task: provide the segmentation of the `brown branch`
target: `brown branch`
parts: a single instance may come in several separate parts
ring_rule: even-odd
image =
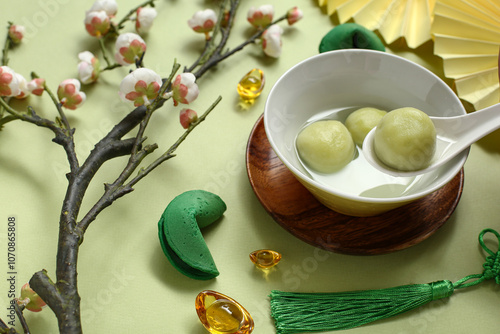
[[[2,54],[1,65],[3,66],[7,66],[9,61],[8,55],[8,51],[10,50],[12,43],[12,41],[9,35],[9,29],[13,24],[12,22],[8,22],[6,40],[5,38],[4,46],[2,50]]]
[[[30,330],[23,313],[24,308],[24,304],[21,308],[16,302],[14,305],[15,311],[18,318],[19,319],[24,332],[24,334],[30,334]]]
[[[133,191],[133,186],[164,162],[175,156],[173,153],[187,137],[200,123],[204,121],[209,114],[216,106],[221,101],[220,95],[217,100],[208,108],[202,116],[188,128],[168,150],[147,167],[140,170],[137,176],[132,179],[129,183],[125,184],[125,182],[131,174],[140,164],[145,156],[157,148],[157,146],[147,147],[142,151],[138,152],[136,156],[132,155],[131,160],[122,174],[111,184],[107,184],[105,188],[105,192],[98,201],[81,221],[78,225],[82,235],[92,222],[96,219],[97,215],[119,198]]]
[[[267,28],[284,20],[286,20],[287,16],[286,14],[275,20],[264,29],[260,30],[245,41],[232,49],[222,53],[231,31],[230,27],[232,26],[236,9],[239,4],[239,0],[233,0],[231,6],[228,28],[221,27],[222,40],[217,48],[212,53],[208,60],[203,62],[194,74],[196,78],[201,77],[205,72],[214,67],[219,63],[229,57],[242,50],[247,46],[251,44],[254,44],[257,39],[260,38]],[[185,70],[191,72],[197,67],[193,66]],[[205,51],[211,46],[207,44]],[[196,65],[198,65],[197,61]]]
[[[30,281],[30,285],[54,312],[58,320],[60,333],[69,334],[82,334],[80,314],[80,297],[78,293],[77,274],[77,264],[79,247],[83,240],[84,233],[100,212],[126,194],[131,192],[136,184],[164,162],[175,156],[174,152],[192,131],[201,123],[220,101],[220,96],[196,122],[191,125],[168,150],[147,167],[140,169],[136,176],[130,179],[132,175],[142,163],[144,158],[156,150],[157,144],[143,145],[146,139],[144,136],[145,130],[154,111],[163,106],[165,99],[158,98],[149,107],[143,106],[135,108],[110,130],[108,134],[99,141],[80,167],[76,155],[73,136],[74,132],[70,127],[60,106],[56,104],[61,120],[61,124],[39,117],[31,107],[28,113],[19,113],[11,108],[2,98],[0,104],[14,117],[51,130],[55,135],[53,141],[64,147],[70,166],[69,183],[60,213],[56,271],[56,281],[52,281],[45,270],[35,273]],[[220,62],[252,43],[263,34],[260,31],[234,49],[223,53],[240,0],[225,0],[231,3],[228,28],[220,26],[218,30],[222,35],[216,47],[207,44],[202,61],[197,61],[191,68],[201,65],[194,75],[199,78]],[[104,193],[79,223],[77,222],[82,202],[89,185],[100,168],[104,163],[114,158],[130,155],[128,163],[113,183],[105,185]],[[164,93],[169,87],[174,74],[178,68],[175,63],[170,78],[165,79],[161,89]],[[132,138],[122,139],[128,134],[139,125],[136,135]],[[143,3],[152,5],[154,0]],[[56,100],[53,94],[49,93],[54,102]]]
[[[171,85],[173,79],[180,66],[175,60],[173,66],[171,73],[167,79],[163,80],[163,84],[160,88],[158,95],[150,105],[146,109],[146,113],[144,117],[141,121],[139,125],[139,129],[136,136],[136,143],[133,147],[131,155],[132,157],[136,154],[139,147],[145,140],[144,133],[154,112],[158,109],[160,105],[160,101],[162,101],[161,105],[163,105],[163,96],[167,90]]]
[[[209,114],[217,105],[221,101],[222,97],[220,95],[213,104],[199,117],[197,121],[191,124],[191,125],[181,136],[166,152],[147,167],[141,170],[138,175],[127,184],[126,187],[132,187],[156,168],[165,161],[175,156],[174,154],[173,154],[180,145],[187,137],[200,123],[204,121]]]
[[[33,275],[29,282],[30,285],[54,312],[58,320],[60,333],[82,333],[81,329],[80,312],[80,298],[77,291],[77,286],[73,284],[73,278],[67,282],[62,280],[55,283],[48,277],[46,270],[42,270]],[[64,277],[69,277],[69,275],[65,273]],[[76,251],[79,249],[76,246]],[[76,283],[76,277],[74,277],[75,281]]]
[[[76,156],[74,143],[73,139],[74,129],[68,130],[65,131],[54,122],[45,118],[39,117],[32,107],[28,107],[28,113],[21,113],[12,108],[5,100],[0,98],[0,106],[9,113],[11,117],[51,130],[55,136],[53,141],[63,147],[66,153],[70,166],[71,171],[78,169],[78,160]]]
[[[35,273],[31,278],[29,282],[30,287],[37,292],[40,297],[54,312],[56,315],[62,311],[63,300],[61,295],[55,284],[53,282],[49,277],[45,269]]]
[[[74,130],[72,130],[68,120],[63,110],[62,105],[56,97],[49,88],[47,84],[45,82],[44,85],[44,89],[51,99],[57,110],[58,111],[61,122],[64,127],[66,134],[70,137],[72,137]],[[39,78],[37,74],[33,72],[32,75],[33,78]]]
[[[10,334],[8,333],[15,334],[20,334],[13,328],[9,328],[9,327],[1,318],[0,320],[0,334]],[[12,330],[14,331],[11,331]]]

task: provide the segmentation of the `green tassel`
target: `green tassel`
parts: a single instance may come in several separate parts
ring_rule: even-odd
[[[275,321],[276,330],[278,334],[286,334],[340,330],[352,328],[397,315],[417,308],[434,300],[450,297],[456,289],[466,288],[480,283],[485,280],[493,279],[500,285],[500,234],[493,229],[484,229],[479,236],[479,241],[482,247],[489,255],[483,265],[484,270],[482,274],[470,275],[454,283],[444,280],[426,284],[414,284],[384,289],[329,293],[298,293],[273,290],[270,295],[271,315]],[[483,239],[486,232],[494,233],[499,243],[499,249],[496,253],[487,248]]]

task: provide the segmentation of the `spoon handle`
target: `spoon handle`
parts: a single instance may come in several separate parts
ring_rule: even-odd
[[[495,130],[500,129],[500,104],[496,104],[486,108],[464,115],[452,117],[430,117],[436,128],[438,136],[442,136],[451,142],[460,142],[460,145],[452,145],[453,147],[444,154],[447,156],[454,155],[458,152],[462,151],[477,141]]]

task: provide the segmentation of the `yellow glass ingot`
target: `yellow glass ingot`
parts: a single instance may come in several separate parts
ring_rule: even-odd
[[[264,249],[255,251],[250,254],[250,259],[258,268],[263,269],[269,269],[273,267],[278,264],[282,257],[282,254],[272,250]]]
[[[255,99],[259,97],[263,89],[265,84],[265,80],[263,72],[260,69],[254,68],[245,75],[238,83],[237,88],[238,93],[243,100],[247,102],[252,103]]]
[[[199,293],[195,301],[195,305],[198,316],[204,327],[212,334],[251,334],[254,328],[254,321],[248,312],[237,302],[233,299],[225,295],[215,291],[210,290],[206,290]]]

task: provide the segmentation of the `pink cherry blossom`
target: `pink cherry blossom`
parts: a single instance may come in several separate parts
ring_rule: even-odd
[[[100,62],[92,53],[88,51],[80,52],[78,56],[80,60],[78,66],[79,80],[84,84],[87,84],[95,82],[98,79],[100,71]]]
[[[287,21],[289,25],[292,25],[298,21],[303,18],[303,12],[296,6],[292,8],[287,12]]]
[[[10,67],[6,66],[0,66],[0,96],[16,96],[21,93],[20,84],[16,75],[14,71]]]
[[[75,109],[83,104],[86,98],[86,94],[80,91],[81,86],[80,82],[76,79],[65,79],[58,87],[57,94],[60,102],[62,106],[68,109],[74,110]]]
[[[15,73],[16,76],[18,80],[20,91],[20,93],[14,97],[18,99],[23,99],[29,96],[31,93],[28,87],[28,83],[26,79],[21,74],[17,73]]]
[[[155,8],[149,7],[140,7],[141,8],[138,8],[136,13],[137,17],[136,20],[136,31],[141,34],[145,33],[149,31],[153,23],[153,22],[157,15],[157,12]]]
[[[9,27],[8,34],[13,43],[17,44],[20,43],[24,36],[25,32],[25,27],[20,25],[12,25]]]
[[[281,34],[283,33],[283,29],[279,26],[275,24],[269,27],[262,35],[262,45],[264,53],[268,56],[272,57],[277,58],[281,55],[282,47]]]
[[[189,128],[190,125],[198,119],[198,115],[197,115],[196,111],[187,108],[183,108],[180,112],[179,114],[180,122],[183,128],[185,129]]]
[[[255,27],[261,29],[266,27],[272,23],[274,14],[274,7],[271,5],[263,5],[257,8],[252,6],[249,10],[247,14],[247,20]]]
[[[184,73],[177,75],[172,85],[172,96],[174,100],[174,105],[177,105],[179,103],[188,104],[194,101],[198,97],[199,93],[199,89],[196,83],[196,77],[191,73]]]
[[[90,35],[98,38],[106,34],[109,30],[111,26],[109,18],[105,11],[101,10],[99,11],[87,11],[84,22],[85,23],[85,27],[87,31]]]
[[[215,25],[217,21],[217,17],[215,12],[211,9],[204,9],[206,10],[197,11],[188,22],[189,27],[193,29],[195,32],[202,33],[206,34],[206,39],[209,41],[210,37],[209,33],[213,30]]]
[[[126,76],[122,81],[120,85],[119,96],[125,101],[134,102],[134,106],[149,105],[151,100],[157,98],[162,84],[162,78],[155,72],[146,68],[138,68]]]
[[[38,294],[30,287],[29,283],[27,283],[22,286],[21,290],[21,294],[19,298],[17,298],[17,303],[20,307],[22,305],[28,310],[34,312],[39,312],[47,305]]]
[[[45,82],[45,79],[41,78],[35,78],[28,82],[28,88],[32,94],[39,96],[41,96],[44,90],[45,90],[44,86]]]
[[[90,7],[89,12],[94,11],[104,11],[108,17],[113,17],[117,14],[118,6],[116,0],[96,0],[93,4],[91,8]]]
[[[126,33],[119,35],[115,43],[115,59],[120,65],[127,66],[134,63],[141,58],[143,54],[146,50],[146,44],[144,40],[138,35],[134,33]]]

